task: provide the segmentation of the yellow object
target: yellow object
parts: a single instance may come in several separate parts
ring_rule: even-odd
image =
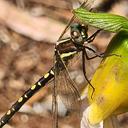
[[[93,92],[92,94],[93,90],[88,84],[88,97],[90,105],[88,108],[87,117],[88,122],[92,125],[95,125],[101,122],[106,119],[108,119],[111,115],[120,113],[124,112],[128,110],[128,32],[124,31],[121,31],[112,39],[108,47],[106,53],[105,51],[105,56],[106,56],[102,61],[100,65],[96,71],[91,81],[91,83],[95,89],[94,94]]]

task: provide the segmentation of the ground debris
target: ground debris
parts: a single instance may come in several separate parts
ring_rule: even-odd
[[[12,12],[8,12],[9,17],[4,18],[5,14],[0,11],[0,64],[0,98],[1,96],[0,105],[0,116],[2,116],[4,112],[6,112],[11,105],[15,101],[21,96],[25,90],[29,88],[31,84],[32,84],[48,71],[53,64],[54,46],[55,42],[63,30],[65,25],[65,24],[72,15],[71,11],[72,5],[70,0],[35,0],[9,0],[9,6],[1,3],[6,0],[0,0],[0,8],[3,4],[2,10],[6,6],[7,10],[11,8]],[[21,109],[21,112],[15,115],[14,117],[5,128],[14,128],[12,127],[21,128],[41,128],[39,127],[48,128],[52,128],[51,104],[48,102],[51,102],[51,88],[46,87],[37,94],[26,104],[26,108]],[[77,128],[79,127],[79,120],[76,119],[76,113],[69,113],[70,116],[65,117],[67,118],[61,117],[59,118],[60,122],[60,127]],[[108,38],[113,35],[103,32],[97,38],[94,44],[100,51],[104,51],[108,43]],[[112,10],[124,13],[124,10],[123,6],[116,6],[125,3],[121,2],[114,4]],[[71,72],[73,75],[73,79],[76,79],[76,81],[83,80],[81,73],[79,70],[76,72]],[[89,68],[90,74],[88,75],[92,76],[94,70],[97,66],[98,60],[91,62],[95,65],[93,68]],[[40,105],[49,107],[51,109],[46,109],[43,113]],[[67,111],[68,110],[64,110],[62,114],[65,116]],[[93,29],[89,30],[89,35],[92,34]],[[15,13],[16,9],[20,10],[19,12]],[[125,12],[126,13],[121,15],[127,15],[128,11]],[[126,120],[121,124],[125,124],[127,122]],[[29,16],[28,20],[26,20],[26,16]],[[76,65],[75,67],[80,67],[80,65]],[[34,110],[39,109],[38,111],[34,112]],[[99,4],[102,0],[98,0]],[[86,66],[90,66],[90,62]],[[54,85],[51,81],[50,85]],[[114,7],[119,9],[114,10]],[[30,19],[31,16],[35,18]],[[38,18],[41,20],[34,20]],[[23,15],[20,15],[20,11]],[[24,16],[24,10],[26,12]],[[122,120],[125,118],[121,118],[121,122]],[[27,110],[30,109],[30,111]]]

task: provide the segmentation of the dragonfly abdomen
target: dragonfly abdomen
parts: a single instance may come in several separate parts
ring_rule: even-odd
[[[12,116],[20,109],[23,104],[27,101],[38,91],[44,86],[45,86],[46,83],[51,80],[54,76],[53,68],[42,77],[33,85],[32,85],[30,89],[29,89],[15,102],[5,115],[1,118],[0,123],[0,128],[5,125]]]

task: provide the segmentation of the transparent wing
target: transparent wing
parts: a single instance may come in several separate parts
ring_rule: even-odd
[[[66,66],[68,69],[68,70],[70,73],[71,79],[72,77],[75,82],[76,84],[77,82],[77,86],[81,93],[81,89],[86,85],[88,84],[84,77],[83,73],[82,60],[82,52],[80,52],[76,54],[73,58],[69,60],[68,64],[66,64]],[[91,79],[93,75],[101,60],[102,59],[98,57],[90,60],[89,61],[86,57],[85,59],[85,63],[86,73],[88,79],[91,80]],[[86,52],[88,57],[90,58],[96,55],[91,51],[87,49]],[[89,47],[93,49],[98,52],[94,45],[89,44],[88,47]],[[84,85],[84,86],[81,85],[85,84]],[[73,77],[72,75],[73,73]]]
[[[61,71],[59,76],[58,77],[59,81],[58,79],[57,85],[58,87],[57,86],[58,93],[62,101],[66,106],[68,109],[72,110],[76,109],[75,110],[77,109],[78,110],[80,106],[79,100],[80,98],[80,94],[75,84],[71,79],[68,74],[66,70],[62,70],[64,71]]]
[[[78,88],[74,81],[72,80],[69,74],[68,70],[66,66],[67,66],[64,62],[60,57],[60,55],[56,55],[58,56],[57,58],[57,62],[55,68],[56,73],[57,71],[56,76],[56,85],[58,94],[62,101],[69,110],[79,110],[80,106],[80,93]]]
[[[52,106],[53,120],[53,128],[57,128],[58,126],[58,109],[57,96],[57,92],[58,94],[57,89],[57,81],[58,81],[56,77],[57,76],[57,72],[56,69],[57,71],[56,67],[56,63],[57,59],[55,54],[54,56],[54,69],[53,67],[54,73],[54,80],[53,87],[52,100]]]
[[[74,9],[75,9],[80,7],[82,3],[85,3],[84,7],[89,9],[90,11],[91,7],[92,9],[94,5],[95,7],[95,2],[96,4],[95,0],[71,0],[73,8]]]
[[[65,60],[63,57],[63,61],[60,57],[59,50],[58,53],[56,56],[56,62],[57,62],[55,66],[55,82],[57,90],[57,94],[58,94],[62,101],[66,106],[69,110],[79,110],[81,105],[80,100],[80,95],[83,88],[85,88],[88,83],[87,84],[87,80],[85,84],[85,79],[82,70],[81,62],[82,62],[81,58],[81,54],[79,53],[75,54],[72,58],[69,59],[69,58]],[[95,65],[94,64],[95,63],[96,63],[98,58],[91,60],[86,60],[86,67],[87,75],[88,79],[91,79],[91,77],[95,70],[97,66]],[[83,76],[83,81],[82,83],[80,78],[78,78],[80,83],[81,84],[79,84],[73,81],[71,75],[70,75],[73,70],[74,72],[74,68],[76,72],[77,71],[80,69],[82,74],[80,75]],[[94,54],[87,51],[88,55]],[[79,75],[78,71],[77,73],[77,77]],[[93,62],[93,65],[92,64]]]

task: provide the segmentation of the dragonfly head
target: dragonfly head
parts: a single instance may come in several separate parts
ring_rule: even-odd
[[[88,27],[80,24],[78,23],[73,23],[71,26],[71,32],[70,30],[72,40],[76,45],[79,44],[77,45],[82,45],[86,40],[88,37],[87,33],[88,29]]]

